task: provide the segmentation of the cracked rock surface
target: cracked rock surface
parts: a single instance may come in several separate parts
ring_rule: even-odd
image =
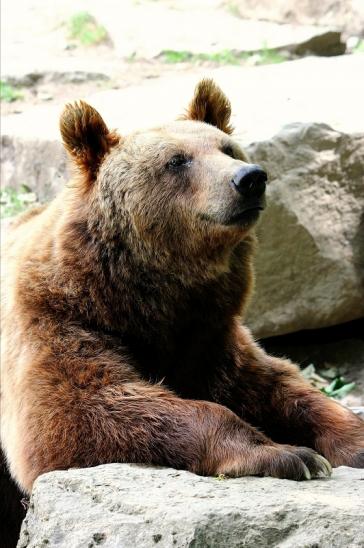
[[[76,469],[45,474],[36,481],[27,515],[22,528],[18,548],[44,547],[77,548],[101,546],[110,548],[161,547],[222,547],[341,548],[345,547],[358,548],[364,545],[364,525],[360,502],[364,496],[364,470],[342,467],[335,469],[331,478],[301,482],[268,478],[256,478],[222,479],[201,477],[188,472],[128,464],[111,464],[88,469]]]
[[[364,269],[363,265],[364,245],[364,135],[341,133],[324,124],[292,124],[285,127],[272,139],[255,143],[248,148],[249,152],[255,163],[262,165],[268,171],[267,209],[263,214],[258,230],[259,247],[255,263],[256,273],[256,287],[246,320],[256,336],[264,338],[305,329],[313,329],[344,323],[364,316]]]

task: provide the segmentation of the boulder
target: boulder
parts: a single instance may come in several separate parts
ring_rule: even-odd
[[[50,201],[65,184],[69,177],[68,162],[61,143],[52,137],[43,139],[39,138],[27,138],[23,139],[8,135],[2,135],[1,140],[2,155],[1,156],[1,177],[2,185],[19,189],[23,184],[30,188],[42,202]]]
[[[315,0],[302,0],[298,2],[295,0],[276,0],[273,2],[270,0],[234,0],[234,13],[245,19],[261,19],[267,21],[276,21],[282,23],[293,23],[317,25],[332,25],[345,32],[346,35],[359,35],[364,36],[364,3],[360,0],[322,0],[318,2]],[[224,4],[228,10],[231,5],[231,0],[225,0]]]
[[[272,139],[253,144],[248,148],[253,161],[267,168],[270,180],[267,192],[267,208],[262,217],[258,230],[259,246],[255,264],[256,268],[256,288],[246,319],[255,336],[264,337],[338,324],[364,316],[364,134],[350,135],[338,132],[323,124],[293,124],[286,127]]]
[[[63,548],[78,548],[102,546],[106,548],[193,547],[230,548],[278,546],[288,548],[320,547],[325,548],[359,547],[364,545],[364,527],[360,502],[364,496],[364,470],[342,467],[334,470],[332,478],[300,482],[267,478],[249,478],[230,479],[201,477],[188,472],[128,464],[111,464],[88,469],[77,469],[49,473],[42,476],[35,483],[27,515],[22,527],[18,548],[52,547]]]
[[[18,73],[14,72],[9,74],[3,75],[3,82],[5,82],[12,86],[19,87],[26,87],[30,88],[39,84],[46,84],[51,83],[62,84],[80,84],[91,81],[107,81],[111,79],[107,74],[100,72],[81,70],[62,69],[58,66],[56,70],[47,69],[30,71],[24,67]],[[298,47],[304,47],[304,43]]]

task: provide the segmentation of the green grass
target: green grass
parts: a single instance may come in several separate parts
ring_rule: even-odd
[[[230,50],[225,50],[220,52],[210,53],[194,53],[187,51],[164,50],[161,55],[162,59],[167,63],[179,63],[186,62],[197,63],[205,61],[210,62],[221,64],[238,64],[241,59],[241,54],[238,54]]]
[[[99,44],[107,40],[107,32],[105,28],[97,23],[90,13],[86,12],[79,12],[71,17],[68,23],[69,34],[70,38],[77,41],[84,46],[90,46]]]
[[[161,53],[160,57],[164,62],[172,64],[188,62],[194,64],[198,64],[202,62],[208,62],[221,65],[238,65],[254,56],[256,59],[256,64],[267,64],[283,62],[287,59],[278,52],[264,48],[260,51],[255,53],[247,52],[239,52],[232,50],[224,50],[219,52],[209,53],[195,53],[185,50],[180,51],[176,50],[166,50]]]
[[[287,60],[287,57],[286,57],[281,53],[277,51],[269,49],[265,46],[261,51],[257,52],[257,59],[256,64],[258,65],[275,64],[283,62]]]
[[[6,187],[0,190],[0,218],[12,217],[26,210],[32,205],[34,205],[35,197],[30,191],[29,193],[29,188],[23,185],[19,191],[9,187]]]
[[[9,84],[3,81],[0,81],[0,95],[1,101],[8,102],[13,102],[22,98],[23,96],[21,92]]]
[[[234,2],[229,2],[225,4],[225,7],[229,13],[235,17],[241,17],[240,11],[238,5]]]
[[[364,51],[364,40],[359,40],[355,47],[353,49],[353,53],[363,53]]]

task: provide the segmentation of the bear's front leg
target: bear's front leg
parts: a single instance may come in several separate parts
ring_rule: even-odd
[[[225,474],[232,476],[258,475],[298,480],[330,475],[331,470],[328,462],[312,450],[279,445],[275,443],[224,406],[205,401],[180,399],[161,385],[155,386],[137,379],[121,382],[126,366],[121,363],[111,363],[108,355],[90,360],[82,359],[70,361],[49,360],[38,369],[34,364],[31,379],[22,401],[26,402],[25,413],[18,401],[14,408],[19,430],[15,447],[7,431],[2,431],[2,444],[9,462],[11,474],[22,488],[29,492],[35,479],[41,474],[52,470],[92,466],[112,462],[129,462],[169,466],[203,475]]]
[[[287,360],[280,359],[267,355],[253,340],[247,330],[238,325],[230,343],[224,370],[215,380],[212,392],[212,399],[228,407],[241,417],[258,427],[276,442],[310,447],[324,456],[334,466],[346,465],[360,468],[364,468],[364,422],[343,406],[332,400],[310,385],[302,375],[297,367]]]

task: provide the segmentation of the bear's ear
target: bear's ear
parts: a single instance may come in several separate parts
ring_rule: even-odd
[[[60,129],[64,145],[73,160],[88,183],[92,183],[96,179],[98,170],[103,159],[110,149],[118,143],[120,138],[116,133],[110,132],[99,113],[93,107],[82,101],[66,105],[60,119]]]
[[[212,125],[228,134],[233,133],[233,128],[230,124],[231,110],[231,106],[230,102],[223,92],[215,83],[212,79],[203,79],[196,87],[194,96],[185,114],[180,119],[201,121]]]

